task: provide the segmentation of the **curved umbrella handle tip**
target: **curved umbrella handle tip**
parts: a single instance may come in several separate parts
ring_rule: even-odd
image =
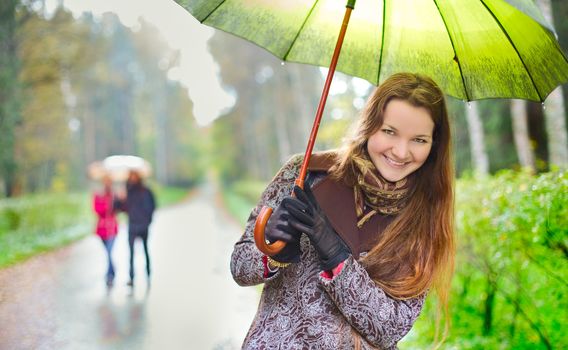
[[[265,231],[265,227],[271,215],[272,215],[273,209],[265,206],[261,210],[256,220],[254,230],[254,235],[255,243],[258,249],[263,253],[268,256],[272,256],[278,253],[286,246],[286,242],[282,241],[276,241],[269,245],[266,241],[264,231]]]

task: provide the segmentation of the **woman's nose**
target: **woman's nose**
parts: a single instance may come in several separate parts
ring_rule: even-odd
[[[409,148],[407,142],[401,140],[393,145],[392,152],[394,156],[399,158],[395,160],[403,161],[407,159],[408,157],[409,152]]]

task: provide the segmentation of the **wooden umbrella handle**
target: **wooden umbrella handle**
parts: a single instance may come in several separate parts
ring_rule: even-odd
[[[259,213],[255,222],[254,233],[255,244],[259,250],[263,253],[268,256],[272,256],[278,253],[286,246],[286,242],[282,241],[276,241],[271,244],[267,243],[264,232],[265,232],[265,227],[271,215],[272,215],[273,209],[267,206],[264,206]],[[303,188],[304,180],[297,178],[295,184]]]
[[[264,233],[265,227],[273,211],[271,207],[264,206],[261,210],[256,220],[254,230],[254,235],[255,243],[258,249],[263,253],[268,256],[272,256],[278,253],[286,246],[286,242],[282,241],[276,241],[271,244],[267,243],[265,237]]]
[[[294,183],[303,189],[305,178],[307,174],[308,167],[311,156],[327,98],[341,49],[352,9],[354,8],[355,0],[348,0],[343,21],[334,52],[330,65],[321,98],[318,107],[305,153],[303,162],[301,166],[299,175]],[[268,256],[272,256],[280,252],[286,246],[286,242],[280,241],[276,241],[271,244],[266,243],[264,231],[267,223],[272,213],[273,209],[269,207],[263,207],[257,218],[255,223],[254,234],[255,244],[260,251]]]

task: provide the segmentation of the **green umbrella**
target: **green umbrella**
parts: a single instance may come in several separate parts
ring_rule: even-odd
[[[355,0],[349,0],[344,14],[344,1],[334,0],[175,0],[202,23],[239,36],[266,49],[282,60],[330,67],[297,183],[303,184],[324,106],[335,69],[350,75],[362,78],[376,85],[394,73],[401,72],[421,73],[430,76],[449,94],[467,101],[488,98],[514,98],[541,101],[557,86],[568,81],[568,61],[555,38],[555,33],[531,0],[359,0],[355,9]],[[264,226],[272,211],[267,208],[259,214],[255,231],[255,239],[260,251],[272,256],[283,247],[283,242],[267,246],[264,237]]]
[[[404,71],[430,75],[448,94],[463,100],[475,100],[487,98],[518,98],[542,102],[555,87],[568,81],[568,64],[553,34],[540,13],[531,0],[358,0],[352,13],[336,70],[364,79],[376,85],[394,73]],[[266,49],[282,60],[328,67],[342,22],[345,1],[337,0],[176,0],[200,22],[244,38]]]

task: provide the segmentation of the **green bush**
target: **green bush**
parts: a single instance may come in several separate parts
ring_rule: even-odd
[[[229,187],[232,192],[248,201],[248,202],[256,204],[258,202],[263,191],[267,185],[266,182],[258,181],[237,181]]]
[[[19,228],[21,222],[21,218],[19,213],[15,210],[11,208],[6,208],[0,212],[1,217],[0,220],[0,236],[4,232],[15,230]]]
[[[222,192],[223,200],[228,210],[233,217],[242,224],[244,225],[248,219],[251,211],[259,200],[262,193],[267,184],[265,182],[257,181],[239,181],[225,187]]]
[[[159,208],[178,203],[187,197],[189,193],[190,189],[183,187],[175,187],[167,186],[153,185],[149,187],[154,191],[156,203]]]
[[[568,348],[568,339],[562,330],[568,323],[568,227],[568,172],[548,173],[536,176],[521,172],[505,171],[484,179],[465,178],[458,181],[456,195],[456,222],[458,238],[458,246],[456,272],[453,285],[451,311],[453,325],[451,335],[443,348],[450,349],[537,349]],[[432,341],[433,330],[434,308],[430,300],[407,342],[401,344],[401,348],[423,348]]]
[[[0,267],[6,266],[39,252],[53,248],[84,236],[92,231],[94,220],[90,208],[90,199],[86,193],[76,193],[74,194],[41,194],[0,200]]]

